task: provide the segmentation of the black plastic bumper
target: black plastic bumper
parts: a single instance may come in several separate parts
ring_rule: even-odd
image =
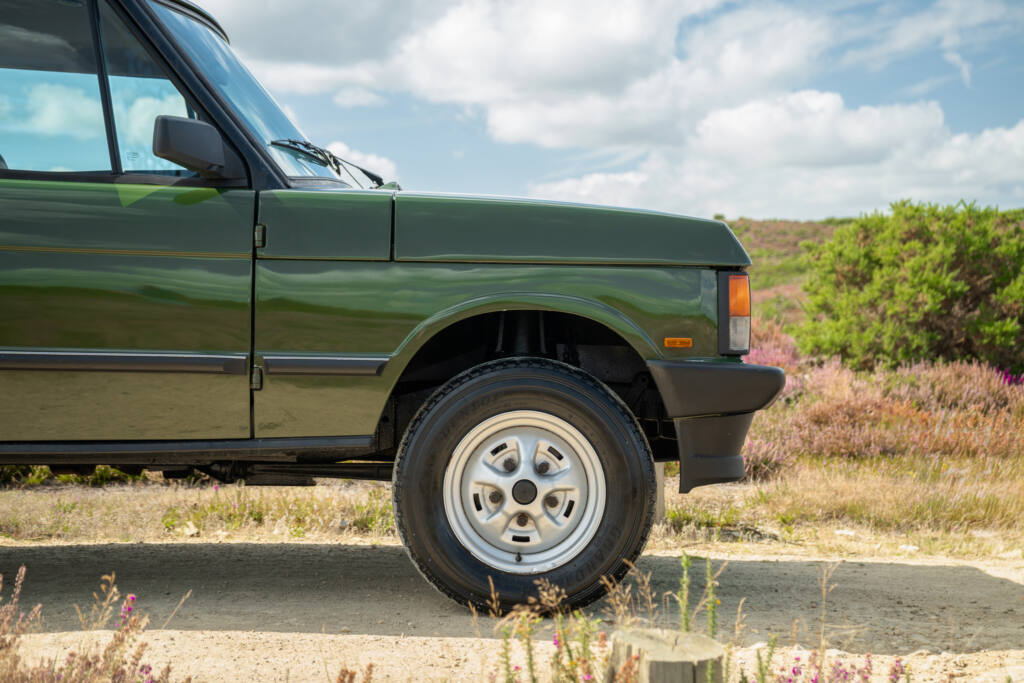
[[[767,406],[779,395],[785,383],[785,374],[780,368],[736,363],[684,361],[648,361],[648,366],[657,385],[669,416],[674,421],[678,440],[680,468],[680,492],[685,493],[697,486],[743,479],[745,469],[741,452],[754,412]]]

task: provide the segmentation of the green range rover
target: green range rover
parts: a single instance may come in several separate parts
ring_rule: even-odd
[[[668,214],[541,201],[410,192],[348,163],[307,140],[233,54],[224,31],[211,16],[185,0],[0,0],[0,464],[46,464],[58,472],[80,472],[104,463],[126,471],[156,470],[171,479],[199,471],[221,481],[263,485],[306,485],[325,477],[392,481],[396,525],[415,566],[440,590],[463,603],[484,604],[493,585],[505,606],[525,600],[541,577],[564,588],[570,605],[583,605],[602,594],[602,577],[619,578],[641,551],[652,524],[656,497],[655,462],[679,461],[681,490],[743,477],[741,449],[754,412],[771,403],[785,382],[781,369],[742,363],[750,337],[749,257],[725,223]]]

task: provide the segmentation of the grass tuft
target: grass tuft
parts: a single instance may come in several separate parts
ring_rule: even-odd
[[[126,683],[163,683],[171,681],[171,665],[157,671],[143,660],[148,645],[141,639],[148,625],[148,617],[139,613],[136,596],[132,594],[123,597],[116,587],[114,574],[103,576],[99,593],[93,593],[94,603],[88,614],[76,606],[83,630],[103,630],[116,615],[116,621],[108,641],[101,647],[95,646],[82,652],[71,651],[62,661],[53,659],[30,663],[20,655],[22,639],[27,633],[38,628],[42,617],[42,606],[37,604],[27,615],[20,610],[20,596],[26,573],[24,565],[19,570],[11,596],[0,608],[0,680],[16,683],[96,683],[102,681],[116,681]]]

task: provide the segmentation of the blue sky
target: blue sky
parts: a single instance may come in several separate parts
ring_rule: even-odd
[[[532,196],[644,207],[700,215],[812,218],[882,209],[900,197],[947,203],[965,199],[1007,208],[1024,206],[1024,3],[999,1],[786,3],[658,0],[461,0],[449,1],[398,0],[363,5],[312,0],[267,0],[257,12],[249,0],[199,0],[226,28],[238,53],[311,139],[398,180],[408,189]]]

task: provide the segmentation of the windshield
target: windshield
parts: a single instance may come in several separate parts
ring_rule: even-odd
[[[282,139],[308,139],[296,127],[273,99],[240,61],[228,44],[209,27],[163,4],[150,2],[156,13],[197,65],[201,65],[204,75],[221,96],[241,118],[254,136],[263,144],[286,175],[293,177],[320,177],[340,179],[330,167],[319,164],[308,156],[289,148],[270,145],[272,141]]]

